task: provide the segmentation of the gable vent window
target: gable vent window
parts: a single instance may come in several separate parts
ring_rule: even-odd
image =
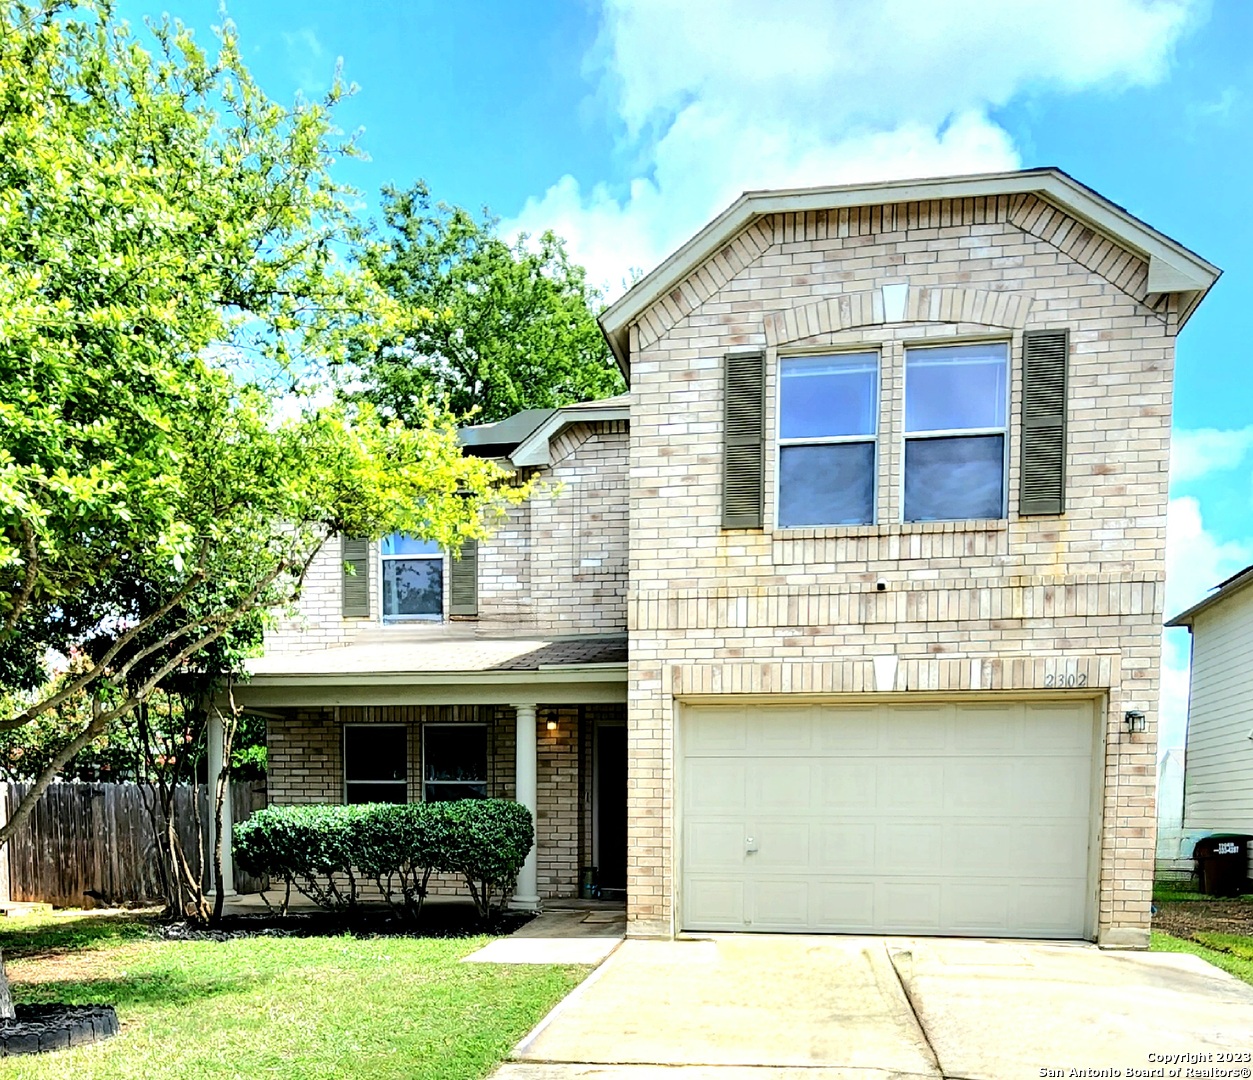
[[[437,542],[418,539],[399,534],[394,534],[381,540],[380,549],[383,618],[386,622],[422,619],[441,619],[443,612],[443,554]]]
[[[870,524],[874,522],[879,358],[876,352],[781,358],[779,402],[779,484],[778,523],[782,528],[824,525]]]
[[[1008,343],[980,343],[963,345],[906,349],[905,375],[904,520],[908,522],[1005,518],[1005,493],[1008,395]]]

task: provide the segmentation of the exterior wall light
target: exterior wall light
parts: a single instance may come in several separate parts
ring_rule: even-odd
[[[558,729],[558,722],[554,719],[549,719],[546,723],[546,731],[553,732]]]
[[[1146,731],[1146,714],[1138,710],[1127,710],[1124,715],[1124,719],[1129,733],[1142,733]]]

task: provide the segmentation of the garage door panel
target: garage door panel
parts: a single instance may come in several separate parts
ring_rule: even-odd
[[[684,929],[928,933],[1072,938],[1084,936],[1090,895],[1089,846],[1092,842],[1094,711],[1088,702],[1064,702],[770,707],[727,710],[687,709],[682,722],[680,914]],[[749,836],[758,850],[746,852]]]
[[[744,896],[745,881],[732,878],[692,874],[686,882],[687,899],[693,909],[700,912],[702,921],[707,929],[743,929],[746,924]]]
[[[809,870],[812,862],[811,839],[812,824],[807,820],[794,821],[772,821],[755,825],[754,837],[758,850],[749,856],[754,869],[762,871],[795,871],[803,873]]]
[[[753,925],[765,924],[775,928],[794,930],[808,929],[812,922],[809,900],[810,882],[806,876],[796,878],[778,877],[753,881],[750,890],[750,908]]]
[[[829,760],[816,759],[811,764],[816,801],[813,809],[829,812],[860,813],[875,805],[878,778],[875,769],[861,761]]]
[[[687,843],[685,853],[688,868],[693,871],[722,870],[731,867],[739,868],[745,855],[746,837],[743,824],[736,822],[727,823],[696,821],[691,824],[687,832]]]
[[[743,760],[721,759],[693,759],[688,762],[687,773],[685,777],[690,809],[696,816],[726,814],[738,817],[742,814],[748,797],[749,762]]]
[[[836,823],[823,821],[815,826],[819,871],[838,871],[848,874],[873,873],[875,866],[874,824]]]
[[[843,879],[837,880],[819,878],[814,880],[812,887],[814,926],[844,932],[872,932],[875,927],[875,883],[872,879],[854,880]]]
[[[771,767],[754,770],[747,808],[750,813],[785,814],[799,810],[809,810],[811,801],[811,777],[812,767],[808,760],[783,760],[771,762]]]

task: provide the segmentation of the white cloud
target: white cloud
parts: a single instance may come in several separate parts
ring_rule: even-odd
[[[1211,472],[1234,469],[1242,464],[1253,449],[1253,425],[1242,429],[1228,430],[1212,429],[1178,430],[1171,435],[1171,482],[1195,480]]]
[[[286,51],[289,72],[296,83],[298,90],[304,95],[311,98],[320,96],[330,88],[333,65],[327,61],[325,49],[313,28],[303,27],[292,31],[283,31],[282,36]]]
[[[1205,529],[1199,501],[1193,497],[1171,499],[1168,505],[1166,565],[1166,617],[1171,617],[1204,598],[1218,583],[1253,562],[1253,542],[1220,540]],[[1190,656],[1188,630],[1167,630],[1164,644],[1160,712],[1159,748],[1183,747],[1187,712],[1188,674]]]
[[[932,0],[824,0],[765,6],[753,0],[606,0],[600,39],[586,63],[621,125],[624,153],[638,161],[636,178],[620,186],[584,185],[568,174],[526,205],[508,227],[534,232],[550,227],[568,239],[573,254],[616,290],[630,267],[649,269],[744,189],[1010,169],[1020,164],[1010,136],[988,114],[1020,94],[1037,89],[1068,91],[1149,84],[1164,76],[1174,44],[1194,19],[1196,0],[950,0],[939,14]]]

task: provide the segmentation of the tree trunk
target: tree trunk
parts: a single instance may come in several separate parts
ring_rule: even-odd
[[[11,997],[7,973],[5,969],[2,954],[0,954],[0,1021],[15,1019],[15,1012]]]

